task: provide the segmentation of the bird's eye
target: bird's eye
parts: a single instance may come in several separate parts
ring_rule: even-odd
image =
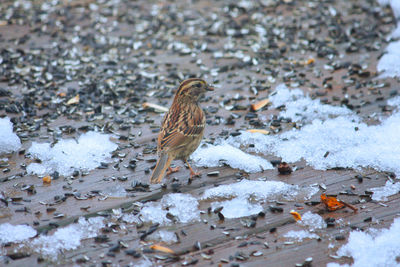
[[[196,86],[194,87],[200,88],[202,86],[200,85],[202,84],[198,83],[194,85]]]

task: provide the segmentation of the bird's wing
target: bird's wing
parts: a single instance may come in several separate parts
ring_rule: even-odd
[[[201,108],[197,106],[191,107],[186,106],[187,110],[182,109],[182,107],[172,106],[168,113],[165,116],[163,120],[162,125],[158,139],[158,151],[164,151],[173,150],[180,147],[184,146],[194,138],[199,135],[204,131],[205,123],[205,119],[204,114]]]

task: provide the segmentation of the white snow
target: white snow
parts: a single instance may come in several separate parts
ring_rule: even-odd
[[[3,223],[5,224],[0,224],[0,244],[10,243],[8,242],[16,243],[21,242],[33,237],[37,234],[36,230],[29,226],[25,225],[12,225],[8,223]]]
[[[389,44],[386,49],[386,53],[381,57],[377,65],[377,68],[378,72],[384,72],[378,77],[380,78],[391,77],[400,77],[400,41],[394,41]]]
[[[105,162],[110,159],[112,150],[113,152],[117,147],[117,145],[109,140],[110,136],[96,132],[88,132],[81,135],[77,141],[73,139],[67,139],[61,140],[52,147],[50,143],[39,143],[33,142],[28,151],[32,158],[40,159],[43,163],[31,163],[27,168],[28,173],[40,175],[50,174],[55,171],[64,176],[71,175],[75,169],[91,170],[101,165],[101,162]]]
[[[139,217],[133,214],[124,214],[122,217],[122,221],[123,221],[130,224],[139,224],[141,222],[139,218],[137,218]]]
[[[0,155],[4,153],[10,153],[17,150],[21,147],[21,143],[19,137],[14,133],[13,132],[13,125],[10,119],[11,118],[6,117],[4,118],[0,118]]]
[[[61,252],[78,248],[81,244],[81,240],[94,237],[98,234],[99,230],[105,226],[103,222],[104,219],[101,217],[94,217],[87,220],[82,217],[80,217],[77,223],[72,224],[63,228],[58,229],[51,235],[43,235],[36,238],[30,243],[32,250],[46,257],[55,259],[58,255]]]
[[[345,256],[353,258],[354,262],[351,266],[354,267],[377,267],[396,266],[400,266],[400,264],[396,258],[400,255],[400,243],[397,237],[400,237],[400,218],[396,218],[390,228],[379,230],[370,228],[369,233],[357,231],[351,231],[349,238],[348,243],[340,248],[337,253],[338,256]],[[350,266],[348,265],[340,265],[336,263],[329,263],[327,267],[339,267]]]
[[[113,186],[109,186],[103,189],[101,193],[109,197],[120,198],[126,197],[127,195],[127,193],[125,189],[122,185],[118,184],[117,184]]]
[[[382,56],[379,61],[377,67],[378,72],[384,72],[378,77],[382,78],[389,77],[396,77],[394,76],[400,77],[400,41],[392,41],[386,49],[387,53]],[[393,13],[397,21],[400,17],[400,1],[396,0],[377,0],[382,5],[390,5],[393,11]],[[397,22],[397,27],[388,37],[389,40],[393,38],[400,38],[400,23]]]
[[[393,182],[388,180],[384,186],[372,188],[369,190],[373,192],[372,199],[378,201],[386,201],[388,200],[387,197],[394,195],[400,192],[400,182]]]
[[[225,200],[211,203],[212,208],[223,207],[221,213],[227,218],[236,218],[253,215],[263,210],[261,203],[267,201],[273,201],[282,199],[289,200],[300,199],[308,199],[318,191],[317,187],[309,186],[302,188],[297,185],[291,185],[278,181],[254,181],[243,179],[242,181],[232,184],[223,185],[213,188],[207,189],[202,196],[202,200]]]
[[[166,217],[168,213],[172,214],[178,222],[185,223],[193,221],[197,221],[201,219],[200,218],[198,207],[198,200],[189,194],[175,193],[164,195],[160,202],[148,202],[144,204],[140,212],[140,217],[142,221],[146,222],[150,222],[164,224],[170,224],[172,221]]]
[[[175,233],[175,232],[164,230],[158,230],[149,236],[148,239],[151,240],[163,242],[169,244],[177,243],[178,241],[177,237]]]
[[[240,169],[245,171],[249,173],[254,173],[269,169],[274,169],[270,162],[258,156],[248,154],[228,144],[216,145],[207,145],[207,144],[200,147],[193,153],[191,157],[197,166],[212,167],[220,166],[224,163],[234,168]]]
[[[400,96],[395,96],[397,97],[394,97],[388,100],[387,103],[388,105],[398,107],[396,108],[400,108]]]
[[[285,106],[285,110],[280,113],[280,117],[289,118],[293,121],[305,120],[306,122],[310,122],[315,119],[319,119],[323,120],[335,116],[344,115],[348,115],[352,113],[352,111],[344,107],[338,107],[321,103],[319,99],[312,99],[308,96],[304,94],[302,90],[298,89],[290,89],[283,84],[279,84],[276,88],[275,92],[274,92],[269,96],[272,106],[276,108],[283,105]]]
[[[291,163],[304,159],[308,164],[317,169],[325,170],[331,168],[338,167],[359,169],[363,167],[372,167],[379,171],[391,171],[400,176],[400,134],[400,111],[396,110],[390,117],[381,119],[381,124],[368,126],[355,114],[349,113],[345,110],[333,110],[328,112],[329,108],[322,108],[323,112],[317,112],[313,109],[306,109],[300,108],[291,112],[300,117],[319,117],[300,129],[293,129],[278,135],[265,135],[258,133],[244,132],[240,135],[220,141],[220,143],[234,146],[249,152],[264,154],[272,154],[282,158],[282,160]],[[285,95],[290,98],[291,94],[301,99],[301,92],[295,89],[295,93],[291,93],[285,87],[277,86],[278,96],[277,105],[286,100]],[[396,97],[387,102],[394,105],[398,102]],[[286,111],[282,111],[280,115],[284,116]],[[309,106],[318,105],[314,103]],[[248,147],[251,143],[252,147]],[[334,117],[341,114],[339,117]]]
[[[313,213],[310,210],[302,215],[302,219],[296,222],[299,223],[301,225],[306,226],[310,231],[314,231],[320,229],[326,228],[327,226],[326,222],[324,220],[320,215]]]
[[[305,230],[301,230],[295,231],[296,230],[292,230],[283,235],[285,238],[293,240],[298,242],[302,242],[304,238],[305,239],[316,239],[320,237],[316,234]]]
[[[255,214],[257,214],[262,211],[263,211],[263,207],[258,203],[254,203],[247,199],[237,197],[239,198],[234,198],[230,200],[213,202],[211,205],[212,209],[217,209],[215,208],[223,207],[223,210],[221,212],[224,216],[226,218],[238,218],[248,216]]]

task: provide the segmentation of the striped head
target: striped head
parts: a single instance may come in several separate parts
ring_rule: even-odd
[[[182,99],[189,99],[193,101],[198,101],[198,100],[202,94],[203,95],[206,91],[212,91],[215,89],[214,88],[208,85],[203,79],[195,78],[189,78],[191,79],[184,80],[180,85],[178,89],[176,94],[175,99],[179,98]]]

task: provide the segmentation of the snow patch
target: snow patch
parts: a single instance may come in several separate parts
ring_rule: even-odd
[[[382,78],[389,77],[400,77],[400,41],[392,41],[386,49],[386,52],[379,60],[377,67],[378,72],[384,72],[378,77]],[[396,0],[378,0],[379,4],[384,5],[390,5],[393,11],[393,13],[397,21],[397,27],[388,37],[389,40],[393,38],[400,38],[400,24],[398,20],[400,17],[400,1]]]
[[[117,184],[113,186],[109,186],[103,190],[102,191],[101,193],[109,197],[119,198],[123,198],[127,196],[127,193],[125,189],[122,185],[118,184]]]
[[[284,235],[285,238],[293,240],[298,242],[302,242],[305,239],[317,239],[320,237],[314,233],[304,230],[294,231],[296,230],[291,230]]]
[[[285,84],[281,84],[276,87],[275,91],[269,97],[273,107],[278,108],[276,107],[285,106],[285,110],[280,113],[280,116],[292,119],[292,121],[303,121],[310,122],[315,119],[319,119],[323,120],[335,116],[344,115],[348,115],[352,113],[352,111],[344,107],[338,107],[326,104],[322,104],[319,99],[312,99],[308,96],[304,94],[302,90],[298,89],[289,89]]]
[[[152,240],[157,241],[163,242],[169,244],[177,243],[178,241],[177,237],[175,233],[175,232],[163,230],[159,230],[149,236],[148,239]]]
[[[218,202],[214,202],[211,204],[211,208],[214,209],[221,207],[224,209],[220,212],[224,215],[225,218],[238,218],[248,216],[255,214],[257,214],[262,211],[263,211],[263,207],[258,203],[254,203],[247,199],[240,197],[229,200]]]
[[[385,185],[381,187],[378,187],[372,188],[369,190],[373,192],[372,199],[376,201],[386,201],[388,200],[387,197],[394,195],[400,192],[400,182],[394,183],[396,182],[388,181],[387,181]]]
[[[13,152],[17,150],[21,147],[21,143],[19,137],[14,133],[13,132],[13,125],[10,119],[10,118],[6,117],[4,118],[0,118],[0,155],[5,153],[9,153]]]
[[[270,162],[260,157],[248,154],[228,144],[223,144],[221,145],[204,145],[200,147],[193,153],[191,157],[197,166],[212,167],[220,166],[225,163],[233,168],[241,169],[249,173],[254,173],[269,169],[274,169]]]
[[[397,97],[394,97],[390,99],[387,100],[387,104],[391,106],[396,106],[394,107],[400,108],[400,96],[395,96]]]
[[[173,223],[171,219],[167,218],[167,213],[173,215],[177,222],[184,223],[200,220],[200,217],[198,207],[198,203],[197,199],[193,197],[189,194],[175,193],[164,195],[160,202],[149,202],[143,205],[140,213],[140,217],[143,222],[150,222],[164,224],[168,224]]]
[[[33,237],[37,234],[36,230],[29,226],[25,225],[12,225],[8,223],[5,223],[0,225],[0,244],[11,243],[9,242],[16,243],[21,242]]]
[[[400,243],[396,237],[400,236],[400,218],[396,218],[389,229],[380,229],[382,230],[371,229],[369,233],[357,231],[352,231],[349,236],[348,243],[340,248],[337,253],[338,256],[345,256],[353,258],[354,262],[351,266],[354,267],[390,266],[400,266],[396,259],[400,254]],[[329,263],[327,267],[339,267],[350,266],[348,265],[340,265],[336,263]]]
[[[386,53],[381,57],[377,65],[377,71],[383,73],[378,77],[380,78],[393,77],[400,77],[400,41],[394,41],[389,44],[386,49]],[[399,34],[400,36],[400,31]]]
[[[61,140],[52,147],[50,143],[39,143],[33,142],[28,151],[32,158],[40,159],[43,163],[31,163],[27,168],[28,173],[40,175],[50,174],[56,171],[65,176],[71,175],[75,169],[92,170],[99,166],[103,162],[109,160],[111,156],[111,152],[115,150],[118,146],[109,140],[110,135],[103,134],[91,131],[81,135],[78,140],[70,139]]]
[[[245,149],[246,151],[266,154],[270,153],[282,158],[282,160],[291,163],[304,159],[308,164],[317,169],[323,170],[338,167],[359,169],[363,167],[371,167],[379,171],[390,171],[400,175],[400,165],[398,160],[400,156],[400,135],[397,134],[400,130],[400,111],[385,119],[382,119],[381,125],[368,125],[359,121],[355,115],[330,119],[323,121],[318,119],[307,125],[303,126],[300,130],[296,129],[274,136],[265,135],[257,133],[242,132],[240,136],[230,137],[224,141],[231,145]]]
[[[308,227],[311,230],[309,231],[314,231],[320,229],[326,228],[328,226],[327,225],[323,218],[319,215],[308,211],[302,215],[302,219],[298,221],[297,222],[301,225]]]
[[[81,216],[77,223],[72,224],[66,227],[58,229],[51,235],[43,235],[36,238],[30,243],[31,248],[36,252],[41,254],[46,257],[56,259],[59,253],[64,251],[71,250],[78,248],[81,244],[81,240],[94,237],[98,234],[99,230],[105,226],[102,217],[94,217],[87,220]]]
[[[318,188],[309,186],[302,188],[297,185],[291,185],[278,181],[253,181],[244,179],[242,181],[232,184],[223,185],[213,188],[208,189],[203,193],[202,200],[223,199],[228,199],[226,200],[212,203],[211,205],[214,209],[222,206],[223,208],[221,212],[226,218],[236,218],[253,215],[263,210],[263,209],[260,203],[267,201],[273,201],[283,199],[287,200],[304,199],[308,199],[318,191]]]

